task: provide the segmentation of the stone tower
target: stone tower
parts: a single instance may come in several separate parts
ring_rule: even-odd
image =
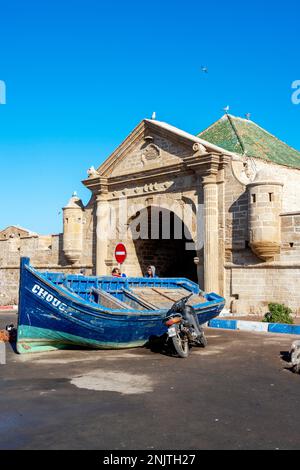
[[[250,246],[253,252],[261,259],[265,261],[273,260],[275,256],[280,253],[281,241],[281,228],[280,215],[282,211],[282,190],[283,184],[275,179],[274,176],[262,170],[258,172],[254,182],[247,185],[249,197],[249,234]]]
[[[74,264],[79,261],[82,254],[83,246],[83,206],[82,202],[75,192],[67,205],[67,206],[63,208],[63,248],[64,254],[68,261],[72,264]]]

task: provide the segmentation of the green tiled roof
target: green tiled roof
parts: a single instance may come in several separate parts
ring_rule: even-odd
[[[245,153],[249,156],[266,160],[279,164],[300,169],[300,152],[294,149],[283,142],[260,127],[252,121],[226,114],[219,120],[198,135],[202,139],[219,146],[229,151],[241,154]]]

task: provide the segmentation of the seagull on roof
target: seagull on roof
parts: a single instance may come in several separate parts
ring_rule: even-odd
[[[208,73],[208,67],[206,66],[201,66],[201,68],[202,72],[207,73]]]
[[[156,112],[153,112],[152,116],[152,120],[156,120]]]
[[[224,110],[227,115],[230,109],[230,107],[228,104],[227,106],[223,108],[223,112]]]
[[[247,120],[250,120],[251,116],[251,113],[246,113],[245,116]]]

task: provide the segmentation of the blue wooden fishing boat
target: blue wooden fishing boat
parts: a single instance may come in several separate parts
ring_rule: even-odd
[[[135,278],[91,277],[58,273],[40,272],[31,267],[29,258],[22,258],[21,267],[17,348],[18,353],[27,353],[54,350],[77,346],[95,349],[117,349],[144,346],[151,337],[163,335],[168,330],[162,320],[174,302],[192,293],[190,301],[197,313],[201,325],[219,315],[224,306],[224,299],[214,293],[203,293],[197,284],[183,278]]]

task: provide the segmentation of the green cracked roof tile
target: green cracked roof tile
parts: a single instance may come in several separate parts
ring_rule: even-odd
[[[251,157],[258,158],[265,160],[271,161],[278,164],[300,169],[300,152],[294,149],[265,130],[252,121],[227,114],[198,135],[198,137],[232,152],[240,154],[246,154]]]

